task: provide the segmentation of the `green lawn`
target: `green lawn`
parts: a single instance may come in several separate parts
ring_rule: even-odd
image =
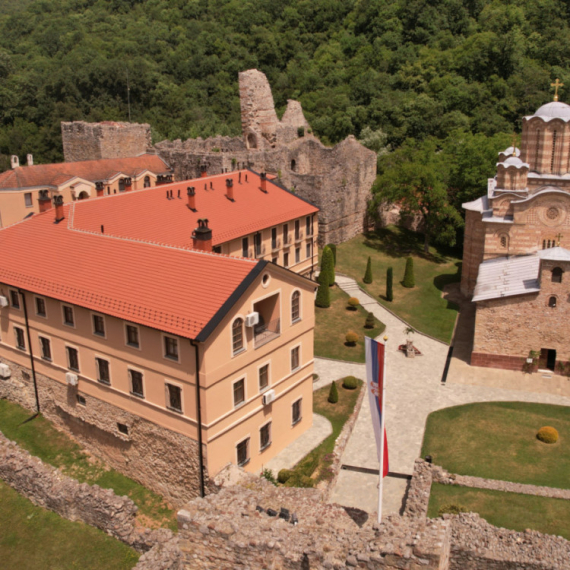
[[[570,541],[570,501],[561,499],[555,499],[489,490],[475,489],[437,484],[432,485],[428,514],[429,517],[437,517],[439,509],[445,505],[453,504],[463,506],[469,511],[477,513],[491,524],[496,526],[519,531],[523,531],[528,528],[545,533],[562,536]]]
[[[37,507],[0,480],[0,567],[4,570],[26,570],[31,569],[46,570],[125,570],[133,568],[137,563],[139,556],[137,552],[101,531],[83,523],[69,521],[50,511]]]
[[[355,311],[347,310],[347,303],[349,296],[336,285],[330,288],[331,298],[331,306],[327,309],[315,307],[315,314],[316,324],[314,334],[314,355],[348,361],[364,363],[365,359],[364,344],[364,336],[375,338],[384,331],[386,325],[375,319],[376,326],[372,329],[364,328],[367,312],[361,305]],[[360,335],[356,346],[350,347],[345,344],[345,335],[350,329]]]
[[[423,236],[407,230],[391,226],[384,229],[358,236],[349,241],[337,246],[337,261],[336,270],[355,279],[361,287],[372,295],[377,300],[420,331],[446,342],[450,342],[457,313],[457,306],[441,298],[443,286],[460,280],[460,259],[453,253],[432,247],[429,254],[423,253]],[[407,255],[413,255],[416,287],[410,289],[404,288],[401,284],[403,278]],[[386,269],[393,266],[393,287],[394,299],[391,303],[386,300]],[[373,283],[368,285],[362,282],[369,255],[372,261]]]
[[[443,467],[453,473],[538,485],[570,489],[570,407],[516,402],[489,402],[448,408],[434,412],[428,416],[421,456],[432,455],[434,463]],[[554,426],[558,431],[561,439],[555,444],[544,444],[536,438],[537,431],[544,426]]]
[[[167,527],[174,531],[178,528],[174,511],[168,507],[163,498],[129,478],[112,469],[108,469],[103,463],[87,455],[80,446],[65,434],[55,429],[52,424],[41,415],[26,422],[33,414],[16,404],[0,399],[0,429],[6,437],[16,442],[22,447],[45,462],[61,469],[66,474],[81,482],[98,485],[103,488],[112,488],[118,496],[126,495],[131,498],[139,508],[139,514],[144,517],[144,526],[159,527]]]
[[[342,385],[342,380],[337,380],[337,386],[339,398],[337,404],[331,404],[328,400],[330,384],[313,393],[313,411],[327,418],[331,423],[333,430],[331,435],[327,438],[296,465],[293,470],[294,476],[289,480],[288,485],[293,486],[311,486],[322,480],[330,479],[333,475],[330,468],[332,464],[332,454],[336,440],[340,434],[344,425],[352,413],[363,385],[361,380],[357,381],[358,387],[353,390],[347,390]]]

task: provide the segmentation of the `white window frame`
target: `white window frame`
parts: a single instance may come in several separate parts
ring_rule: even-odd
[[[165,394],[166,408],[170,411],[175,413],[184,415],[184,397],[183,399],[184,390],[182,385],[169,379],[165,379]],[[170,396],[168,386],[170,385],[180,389],[180,402],[181,406],[180,410],[177,409],[170,406]]]
[[[95,361],[96,375],[96,379],[99,384],[106,386],[110,386],[112,382],[111,366],[111,362],[109,357],[97,354],[95,354],[94,357]],[[107,382],[100,380],[100,372],[98,360],[103,360],[109,363],[109,381]]]
[[[74,308],[72,305],[66,303],[62,303],[61,305],[62,321],[63,325],[72,328],[76,329],[76,316]],[[65,317],[65,307],[71,308],[73,317],[73,324],[70,324],[66,322]]]
[[[161,333],[162,351],[162,355],[164,359],[170,361],[168,362],[173,362],[180,363],[181,359],[180,350],[181,346],[180,339],[176,336],[164,333]],[[166,338],[175,340],[177,345],[177,358],[166,354]]]
[[[232,406],[234,410],[239,408],[243,406],[247,403],[247,379],[246,374],[237,379],[232,382],[232,393],[231,391],[232,399]],[[244,390],[243,388],[244,396],[243,401],[237,404],[236,405],[235,398],[235,386],[239,381],[243,381]]]
[[[106,339],[107,337],[107,325],[105,317],[103,314],[95,312],[91,312],[91,318],[92,334],[97,337]],[[95,331],[95,327],[94,318],[95,316],[103,318],[103,324],[104,334],[101,334]]]
[[[236,357],[247,351],[248,346],[247,343],[247,338],[245,322],[245,315],[239,314],[232,319],[230,327],[230,353],[232,358]],[[233,348],[233,325],[237,319],[242,319],[242,336],[243,344],[242,348],[235,352]]]
[[[290,359],[289,357],[290,370],[291,374],[301,369],[302,367],[302,355],[301,344],[297,344],[297,345],[291,347],[290,350]],[[292,366],[292,357],[293,349],[294,351],[297,347],[299,350],[299,354],[298,365],[297,367],[293,369]]]
[[[134,349],[138,350],[142,350],[141,328],[140,326],[130,322],[124,322],[124,328],[123,326],[124,334],[125,346]],[[138,342],[139,340],[138,346],[133,345],[128,342],[128,332],[127,327],[130,326],[137,328],[138,332]]]
[[[272,443],[272,421],[270,418],[269,420],[263,423],[259,428],[259,449],[260,453],[261,453],[270,447],[271,447]],[[261,430],[268,425],[270,426],[269,429],[269,440],[268,444],[262,447],[261,442]]]
[[[271,360],[269,360],[257,366],[257,380],[259,393],[261,394],[270,389],[271,385]],[[260,373],[261,369],[265,366],[269,367],[268,368],[268,383],[266,387],[265,388],[261,388],[260,383]]]
[[[249,433],[248,435],[242,438],[235,443],[236,463],[237,466],[243,467],[250,463],[251,459],[251,437]],[[245,462],[241,464],[239,463],[238,452],[238,446],[244,442],[249,440],[247,447],[247,458]]]
[[[129,386],[129,393],[130,395],[140,399],[146,399],[145,392],[145,376],[144,371],[136,367],[131,366],[127,366],[127,370]],[[142,378],[142,395],[134,393],[133,389],[131,372],[136,372],[141,374]]]
[[[296,289],[291,293],[290,300],[290,317],[291,325],[295,324],[301,321],[302,319],[302,294],[300,289]],[[293,295],[298,292],[299,294],[299,316],[298,318],[294,320],[293,317]]]
[[[25,207],[28,208],[33,208],[33,192],[25,192],[24,195],[25,203]],[[29,196],[30,198],[30,202],[28,205],[27,201],[27,197]]]
[[[291,404],[291,423],[292,427],[298,424],[302,421],[303,417],[303,397],[301,396],[293,401]],[[300,404],[299,419],[295,421],[293,415],[294,406],[298,401]]]
[[[75,373],[79,374],[82,369],[80,356],[80,352],[78,347],[74,345],[69,343],[65,343],[65,350],[67,369]],[[78,369],[72,369],[70,366],[68,348],[75,349],[77,353],[77,355]]]
[[[35,315],[42,318],[47,319],[48,317],[47,305],[45,297],[36,295],[34,295],[34,303]],[[37,300],[39,299],[43,301],[45,310],[45,314],[41,315],[43,314],[38,313],[37,308]]]
[[[40,358],[46,362],[53,362],[53,347],[52,338],[49,336],[42,333],[43,334],[38,334],[38,339],[40,354]],[[41,338],[48,340],[50,345],[50,350],[51,356],[52,357],[48,358],[43,355],[43,347],[41,339],[43,339]]]

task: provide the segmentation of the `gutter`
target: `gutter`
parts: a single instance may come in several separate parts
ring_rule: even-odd
[[[199,342],[189,339],[191,345],[195,348],[196,374],[196,415],[198,427],[199,464],[200,478],[200,497],[205,497],[204,470],[203,460],[202,437],[201,401],[200,394],[200,383],[199,379],[200,371],[199,348]]]
[[[35,368],[30,332],[28,316],[26,300],[25,291],[21,289],[17,289],[22,298],[23,302],[24,313],[26,328],[28,346],[30,357],[31,368],[35,394],[37,413],[40,413],[40,407]]]

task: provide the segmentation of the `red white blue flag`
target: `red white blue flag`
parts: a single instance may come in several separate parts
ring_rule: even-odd
[[[376,341],[368,337],[365,337],[366,370],[367,374],[367,390],[369,397],[372,421],[377,445],[378,458],[380,465],[380,472],[383,478],[388,474],[389,467],[388,456],[388,450],[385,426],[384,407],[385,379],[385,344]]]

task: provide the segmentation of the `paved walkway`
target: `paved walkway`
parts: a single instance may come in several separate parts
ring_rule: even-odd
[[[391,473],[412,474],[414,460],[420,455],[426,418],[432,411],[451,406],[480,401],[524,401],[557,404],[570,406],[570,397],[561,395],[558,388],[559,378],[554,376],[551,384],[540,385],[541,393],[523,389],[528,383],[519,382],[525,378],[522,373],[497,374],[493,369],[467,367],[469,374],[468,382],[461,374],[462,367],[452,364],[446,384],[442,385],[441,380],[449,346],[418,333],[414,333],[414,344],[424,355],[409,359],[397,350],[399,344],[405,344],[405,324],[357,287],[353,279],[337,276],[337,282],[343,290],[355,297],[380,320],[386,324],[385,334],[389,336],[387,354],[386,421]],[[342,470],[331,496],[331,501],[360,508],[370,512],[377,510],[377,493],[378,475]],[[368,398],[365,398],[353,432],[342,457],[342,464],[378,470],[379,466],[371,423]],[[364,365],[345,363],[315,358],[315,372],[320,375],[318,382],[321,386],[349,374],[364,379]],[[402,505],[407,486],[405,480],[388,477],[384,481],[383,509],[386,514],[397,512]],[[492,384],[495,376],[499,377],[498,385]]]

